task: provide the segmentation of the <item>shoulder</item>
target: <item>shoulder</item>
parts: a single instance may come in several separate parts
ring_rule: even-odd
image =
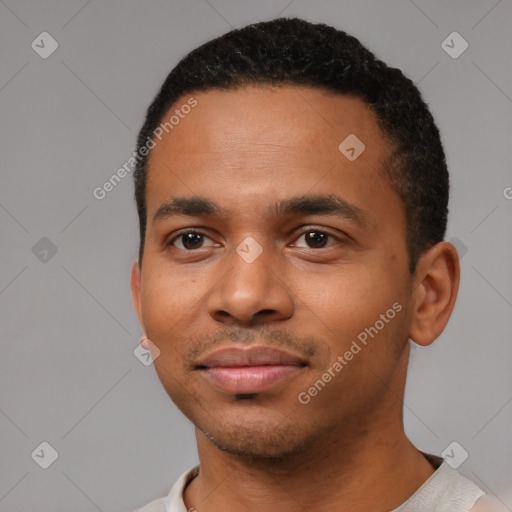
[[[172,487],[168,495],[168,496],[154,500],[141,508],[136,510],[135,512],[187,512],[183,499],[183,491],[190,481],[199,474],[199,465],[197,465],[181,474],[181,475]]]
[[[500,500],[493,496],[485,495],[478,500],[475,504],[473,508],[470,509],[470,512],[508,512],[511,510],[503,504]]]
[[[420,510],[430,510],[438,512],[485,512],[472,509],[477,501],[486,493],[475,484],[445,462],[443,461],[432,475],[409,499],[393,512],[417,512]],[[441,461],[432,459],[435,468]]]
[[[166,512],[165,504],[166,498],[159,498],[149,503],[141,508],[136,510],[135,512]]]

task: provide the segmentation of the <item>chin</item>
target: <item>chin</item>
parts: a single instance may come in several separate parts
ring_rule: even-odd
[[[305,450],[311,440],[311,433],[306,431],[304,426],[292,421],[288,418],[280,418],[275,422],[254,421],[246,416],[237,421],[230,421],[226,418],[206,427],[195,424],[215,446],[221,450],[235,456],[254,459],[266,459],[281,458],[298,454]]]
[[[279,439],[275,437],[272,439],[260,437],[256,439],[254,435],[241,435],[234,437],[221,436],[217,437],[209,434],[207,436],[210,440],[218,449],[235,456],[243,458],[260,459],[281,459],[284,457],[298,454],[302,451],[300,447],[292,442],[288,439]]]

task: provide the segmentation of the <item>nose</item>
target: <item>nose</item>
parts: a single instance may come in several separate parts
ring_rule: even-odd
[[[226,269],[221,272],[225,276],[215,285],[207,299],[207,305],[209,313],[216,321],[227,323],[234,323],[247,326],[262,323],[267,323],[286,319],[292,317],[294,305],[293,294],[287,281],[285,268],[286,262],[278,262],[278,256],[271,255],[271,249],[260,244],[263,250],[256,259],[246,258],[243,252],[237,252],[234,248],[225,261]]]

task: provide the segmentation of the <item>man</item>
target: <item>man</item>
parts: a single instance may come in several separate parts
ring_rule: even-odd
[[[144,334],[142,345],[151,352],[159,379],[172,400],[195,426],[200,465],[184,473],[166,497],[151,502],[142,511],[351,511],[477,511],[485,504],[484,492],[436,456],[419,451],[404,434],[402,412],[410,340],[422,346],[430,345],[444,330],[455,303],[459,282],[459,261],[454,245],[444,241],[448,198],[448,173],[438,130],[416,87],[403,74],[379,61],[354,38],[331,27],[295,19],[277,19],[233,31],[194,50],[172,70],[149,109],[138,139],[139,158],[135,174],[136,198],[140,223],[139,260],[132,266],[132,297]]]

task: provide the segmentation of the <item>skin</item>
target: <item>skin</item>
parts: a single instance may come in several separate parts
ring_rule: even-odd
[[[199,104],[151,151],[146,195],[148,219],[142,267],[136,261],[131,269],[132,299],[144,333],[161,352],[154,362],[159,379],[172,400],[195,426],[201,472],[184,491],[185,506],[201,511],[340,511],[389,511],[403,503],[433,474],[434,468],[407,439],[403,427],[402,414],[410,338],[422,346],[432,343],[442,332],[452,312],[459,284],[459,266],[456,250],[448,241],[435,245],[421,256],[414,275],[409,273],[404,206],[384,175],[383,165],[390,145],[378,128],[375,117],[362,100],[314,88],[285,86],[281,87],[248,87],[227,91],[212,90],[193,94]],[[194,366],[203,355],[236,342],[280,347],[303,357],[306,365],[294,376],[246,399],[215,389]],[[335,194],[357,208],[365,222],[359,224],[350,218],[314,213],[298,213],[282,217],[269,214],[269,204],[295,196]],[[353,343],[364,329],[374,325],[397,302],[403,307],[306,406],[296,398],[313,385]],[[206,197],[228,211],[223,217],[179,215],[152,221],[159,207],[175,197]],[[365,145],[365,151],[352,163],[337,148],[349,134],[355,134]],[[263,252],[249,264],[235,250],[246,237],[254,238]],[[193,228],[207,236],[197,238],[193,246],[180,236],[184,228]],[[312,232],[318,237],[311,242],[304,234]],[[177,101],[174,107],[186,103],[188,96]]]

